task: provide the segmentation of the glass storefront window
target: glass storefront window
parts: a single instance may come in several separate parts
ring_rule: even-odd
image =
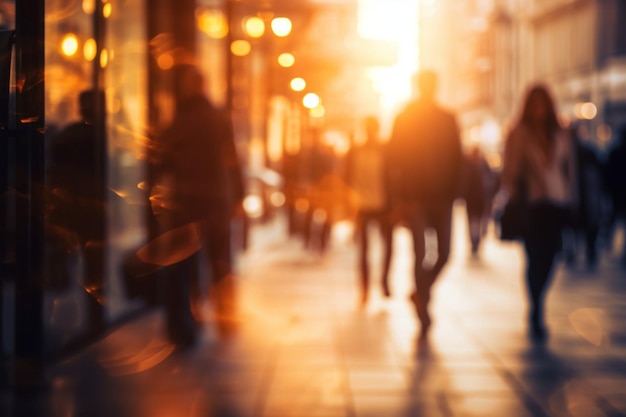
[[[123,261],[119,257],[124,251],[124,244],[128,247],[138,246],[144,237],[145,193],[138,186],[145,178],[144,155],[146,142],[145,137],[147,130],[147,63],[148,45],[146,37],[145,1],[110,0],[109,18],[106,18],[106,38],[105,45],[108,52],[109,59],[105,70],[104,87],[107,99],[107,111],[106,132],[109,142],[109,183],[112,191],[110,205],[113,212],[109,231],[112,239],[122,239],[126,243],[115,246],[116,251],[111,253],[111,264],[115,267]],[[108,293],[111,301],[107,311],[110,318],[114,319],[132,307],[125,299],[119,275],[112,273]]]
[[[71,156],[61,156],[77,173],[86,172],[94,173],[102,189],[90,194],[75,190],[74,183],[88,182],[78,174],[65,184],[69,185],[72,209],[62,215],[64,221],[75,212],[86,220],[81,224],[73,219],[62,224],[76,222],[83,230],[78,235],[80,248],[77,262],[73,264],[74,270],[66,271],[70,276],[70,285],[62,290],[46,293],[45,309],[48,343],[53,350],[60,348],[68,341],[107,325],[135,307],[125,296],[120,274],[124,255],[144,238],[143,215],[147,201],[138,186],[144,176],[142,155],[146,128],[147,46],[144,1],[112,0],[101,2],[94,0],[71,1],[49,0],[45,2],[45,102],[47,162],[52,173],[48,172],[49,205],[58,204],[59,190],[63,191],[63,186],[57,186],[59,149]],[[93,171],[84,171],[82,165],[96,165]],[[92,121],[84,112],[93,105]],[[81,151],[88,162],[79,162]],[[71,135],[84,135],[79,140]],[[93,200],[84,202],[86,195]],[[70,225],[66,231],[75,232]],[[79,145],[86,140],[90,145]]]

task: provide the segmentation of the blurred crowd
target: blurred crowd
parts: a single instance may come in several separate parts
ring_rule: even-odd
[[[626,128],[620,132],[612,147],[601,151],[581,135],[581,126],[560,124],[548,86],[534,85],[523,100],[521,114],[507,136],[501,166],[492,166],[478,144],[464,148],[455,115],[437,103],[437,74],[425,70],[414,78],[418,96],[396,115],[390,137],[382,137],[378,116],[365,117],[354,132],[345,132],[348,146],[341,147],[321,126],[310,126],[304,133],[301,152],[284,155],[280,171],[289,236],[301,239],[304,248],[322,255],[329,250],[334,226],[343,221],[353,225],[358,251],[358,291],[360,303],[366,305],[372,290],[371,233],[378,228],[382,263],[380,290],[385,297],[393,295],[388,276],[393,255],[393,232],[396,227],[406,227],[411,233],[414,252],[414,290],[410,297],[421,325],[420,337],[426,338],[432,322],[429,309],[432,288],[450,256],[453,205],[465,204],[469,245],[472,257],[480,257],[482,240],[491,229],[504,240],[502,211],[514,200],[524,200],[525,228],[511,239],[524,242],[529,299],[529,328],[534,338],[544,339],[543,300],[559,253],[571,268],[583,260],[589,269],[596,268],[606,250],[613,248],[616,232],[626,221]],[[199,322],[210,318],[227,337],[236,327],[236,278],[233,271],[232,220],[245,218],[245,179],[233,136],[233,127],[229,115],[214,107],[202,92],[203,79],[193,66],[176,67],[177,108],[170,126],[154,137],[148,148],[149,181],[144,186],[149,198],[150,215],[148,240],[124,260],[123,271],[127,295],[155,302],[157,287],[166,289],[163,302],[168,313],[168,330],[171,340],[182,346],[194,345]],[[63,130],[51,141],[48,166],[55,197],[49,220],[55,228],[76,237],[72,244],[83,249],[88,291],[97,301],[102,288],[104,223],[107,202],[104,169],[100,160],[104,140],[92,122],[95,111],[102,111],[103,94],[86,91],[80,95],[81,120]],[[429,239],[436,240],[436,257],[432,259],[425,255]],[[93,302],[93,322],[101,323],[101,306]],[[213,309],[207,314],[207,301]]]

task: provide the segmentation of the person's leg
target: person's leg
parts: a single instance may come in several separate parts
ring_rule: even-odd
[[[361,294],[361,304],[365,305],[368,299],[369,285],[369,273],[368,254],[369,248],[368,229],[370,218],[363,213],[360,213],[358,218],[359,248],[359,263]]]
[[[481,237],[481,216],[477,215],[468,214],[468,224],[472,254],[476,255],[478,252],[479,245]]]
[[[530,301],[530,313],[529,322],[533,337],[541,339],[545,338],[546,334],[544,326],[544,298],[552,275],[554,260],[562,245],[562,229],[560,225],[567,212],[546,204],[531,208],[531,217],[534,229],[525,240],[525,247],[527,258],[526,276]]]
[[[426,249],[425,243],[426,219],[425,212],[421,209],[417,209],[412,215],[408,222],[410,227],[413,239],[414,257],[414,269],[415,291],[411,296],[411,300],[415,306],[417,315],[421,323],[421,337],[425,337],[431,324],[431,320],[428,311],[428,305],[430,297],[430,271],[425,269],[423,265]]]
[[[451,206],[444,206],[435,208],[429,213],[432,225],[436,233],[437,239],[437,260],[431,271],[431,275],[432,279],[429,285],[432,285],[437,278],[448,261],[451,249],[452,208]]]
[[[330,242],[331,233],[332,229],[332,220],[328,211],[325,211],[322,223],[320,226],[320,237],[319,250],[323,255],[326,251]]]
[[[481,222],[480,215],[475,212],[475,209],[472,209],[466,201],[466,209],[468,232],[469,238],[471,246],[471,250],[472,254],[476,254],[478,250],[478,243],[480,239],[480,220]]]
[[[391,293],[389,283],[389,274],[393,250],[393,226],[389,217],[389,214],[385,212],[379,215],[379,224],[383,248],[382,282],[383,293],[385,297],[390,297]]]
[[[597,264],[598,259],[597,246],[597,240],[599,232],[599,226],[591,221],[585,225],[584,235],[585,235],[586,262],[589,268],[595,268]]]
[[[235,278],[232,272],[232,259],[230,222],[227,218],[222,222],[215,222],[209,227],[208,244],[208,257],[210,270],[212,275],[211,286],[211,297],[214,304],[217,317],[216,323],[219,331],[224,335],[229,335],[234,330],[235,320],[236,297]]]
[[[541,240],[536,238],[529,239],[525,240],[525,247],[527,259],[526,276],[530,306],[529,324],[534,337],[545,337],[544,318],[544,297],[551,275],[555,252]]]

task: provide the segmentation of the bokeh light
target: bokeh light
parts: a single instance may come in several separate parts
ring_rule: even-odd
[[[582,102],[575,105],[574,114],[576,118],[581,119],[587,120],[591,120],[595,118],[597,114],[597,108],[595,104],[591,102]]]
[[[589,102],[582,104],[581,113],[583,118],[589,120],[593,119],[596,117],[597,113],[597,108],[594,103]]]
[[[111,16],[112,12],[112,4],[109,2],[108,2],[103,5],[102,13],[104,18],[108,18]]]
[[[243,199],[243,207],[247,215],[252,218],[257,218],[263,216],[263,203],[261,197],[257,195],[249,195]]]
[[[174,63],[174,59],[172,55],[169,53],[162,53],[157,59],[157,64],[159,68],[163,70],[167,70],[173,67]]]
[[[222,11],[203,8],[196,11],[196,19],[198,28],[212,39],[222,39],[228,35],[228,23]]]
[[[82,3],[82,9],[84,13],[90,15],[94,13],[95,9],[95,0],[83,0]]]
[[[319,105],[315,107],[311,109],[310,108],[310,113],[311,117],[318,118],[324,117],[324,116],[326,112],[325,108],[323,105]]]
[[[286,198],[285,194],[279,191],[275,191],[271,194],[270,199],[270,201],[274,207],[283,207],[286,202]]]
[[[245,56],[249,54],[251,50],[251,46],[249,42],[245,40],[236,40],[234,41],[233,41],[230,48],[233,55],[238,56]]]
[[[249,17],[244,20],[244,29],[247,35],[253,38],[258,38],[262,37],[265,31],[265,22],[260,18],[255,16],[253,17]]]
[[[307,93],[303,98],[303,106],[309,109],[312,109],[320,105],[320,99],[318,95],[314,93]]]
[[[78,40],[77,36],[73,33],[68,33],[62,38],[61,43],[61,50],[62,54],[69,57],[73,56],[77,53],[78,49]]]
[[[278,60],[279,65],[286,68],[291,67],[295,64],[295,57],[290,53],[283,53],[279,55]]]
[[[297,77],[292,79],[290,83],[290,87],[295,91],[303,91],[306,87],[306,82],[303,78],[299,77]]]
[[[91,38],[86,40],[83,46],[83,54],[86,60],[89,61],[93,61],[95,58],[97,54],[97,45],[95,39]]]
[[[103,49],[100,54],[100,64],[101,68],[105,68],[108,64],[109,60],[109,54],[107,50],[105,49]]]
[[[291,33],[292,27],[292,23],[290,19],[285,17],[277,17],[272,20],[271,25],[272,30],[275,35],[279,37],[283,37],[287,36]]]

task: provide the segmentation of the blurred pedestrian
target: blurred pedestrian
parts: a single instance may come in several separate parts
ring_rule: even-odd
[[[307,198],[309,202],[305,216],[304,227],[304,237],[305,247],[323,254],[326,250],[329,242],[332,225],[332,212],[336,202],[334,197],[339,175],[336,155],[330,145],[324,142],[324,132],[318,128],[313,128],[311,132],[311,145],[305,167],[305,180],[307,184]]]
[[[227,334],[234,329],[235,299],[235,280],[233,274],[231,243],[231,221],[234,215],[243,215],[242,203],[244,192],[242,174],[236,151],[230,117],[228,113],[215,108],[204,94],[203,77],[195,67],[188,65],[175,66],[177,105],[172,123],[160,136],[158,158],[161,182],[166,185],[169,196],[167,203],[171,210],[168,230],[181,230],[190,226],[197,231],[211,278],[210,291],[216,314],[216,324],[222,333]],[[195,276],[189,286],[194,305],[198,304],[201,298],[199,277]],[[190,333],[178,335],[175,327],[170,329],[175,339],[180,338],[182,344],[193,343],[194,336]],[[182,250],[178,247],[171,247],[171,251]],[[178,277],[182,286],[185,277]],[[191,244],[182,241],[180,245]]]
[[[575,171],[575,191],[571,226],[567,228],[569,233],[565,233],[564,256],[569,265],[575,265],[578,255],[578,235],[582,234],[585,246],[585,261],[588,268],[594,269],[598,261],[597,241],[603,213],[603,205],[605,201],[604,168],[595,150],[591,145],[585,142],[579,134],[576,126],[571,126],[570,131],[573,148],[573,152]]]
[[[359,239],[359,264],[361,291],[361,304],[365,305],[368,299],[370,276],[369,260],[368,259],[370,247],[368,230],[371,224],[377,224],[380,230],[383,256],[382,263],[382,278],[381,282],[383,295],[388,298],[391,294],[389,284],[389,272],[392,254],[392,236],[393,226],[391,220],[386,187],[386,174],[384,146],[380,140],[379,133],[380,128],[378,119],[372,115],[364,119],[365,141],[362,145],[353,147],[347,155],[347,168],[348,184],[357,195],[357,228]]]
[[[502,175],[502,185],[511,198],[519,196],[521,192],[519,184],[523,184],[525,191],[529,216],[529,228],[523,236],[526,256],[526,276],[530,306],[529,325],[531,336],[542,341],[547,335],[544,322],[544,299],[553,271],[556,256],[562,247],[561,233],[571,209],[574,173],[574,167],[571,138],[569,132],[561,127],[557,119],[555,106],[549,92],[545,86],[537,85],[530,89],[524,100],[520,119],[510,133],[506,142]]]
[[[437,77],[433,72],[425,71],[418,74],[417,81],[420,97],[412,102],[396,117],[389,143],[388,161],[390,185],[389,189],[392,208],[396,214],[404,220],[412,232],[415,257],[414,277],[416,290],[411,297],[421,324],[421,338],[425,338],[431,325],[431,319],[428,309],[432,286],[448,260],[451,242],[452,207],[458,191],[462,153],[458,127],[454,115],[440,107],[435,100]],[[428,228],[435,231],[437,242],[437,259],[433,265],[425,265],[426,246],[425,235]]]
[[[616,144],[609,153],[606,168],[606,178],[607,184],[611,197],[613,209],[613,227],[620,222],[626,225],[626,126],[619,133]],[[622,263],[626,267],[626,242],[622,249]]]
[[[51,223],[75,234],[80,243],[84,259],[84,287],[89,296],[88,310],[90,315],[92,330],[96,331],[103,326],[103,312],[101,302],[103,298],[104,252],[107,227],[107,144],[104,126],[105,96],[103,91],[86,90],[81,92],[78,97],[80,116],[81,120],[68,126],[54,136],[49,148],[48,180],[52,190],[51,197],[53,208],[49,218]]]
[[[464,169],[462,183],[462,194],[466,204],[466,209],[468,221],[468,229],[471,246],[471,251],[474,256],[478,254],[479,246],[483,236],[486,234],[491,214],[491,203],[495,193],[496,183],[496,178],[494,173],[483,155],[481,150],[478,146],[474,146],[465,158]]]

